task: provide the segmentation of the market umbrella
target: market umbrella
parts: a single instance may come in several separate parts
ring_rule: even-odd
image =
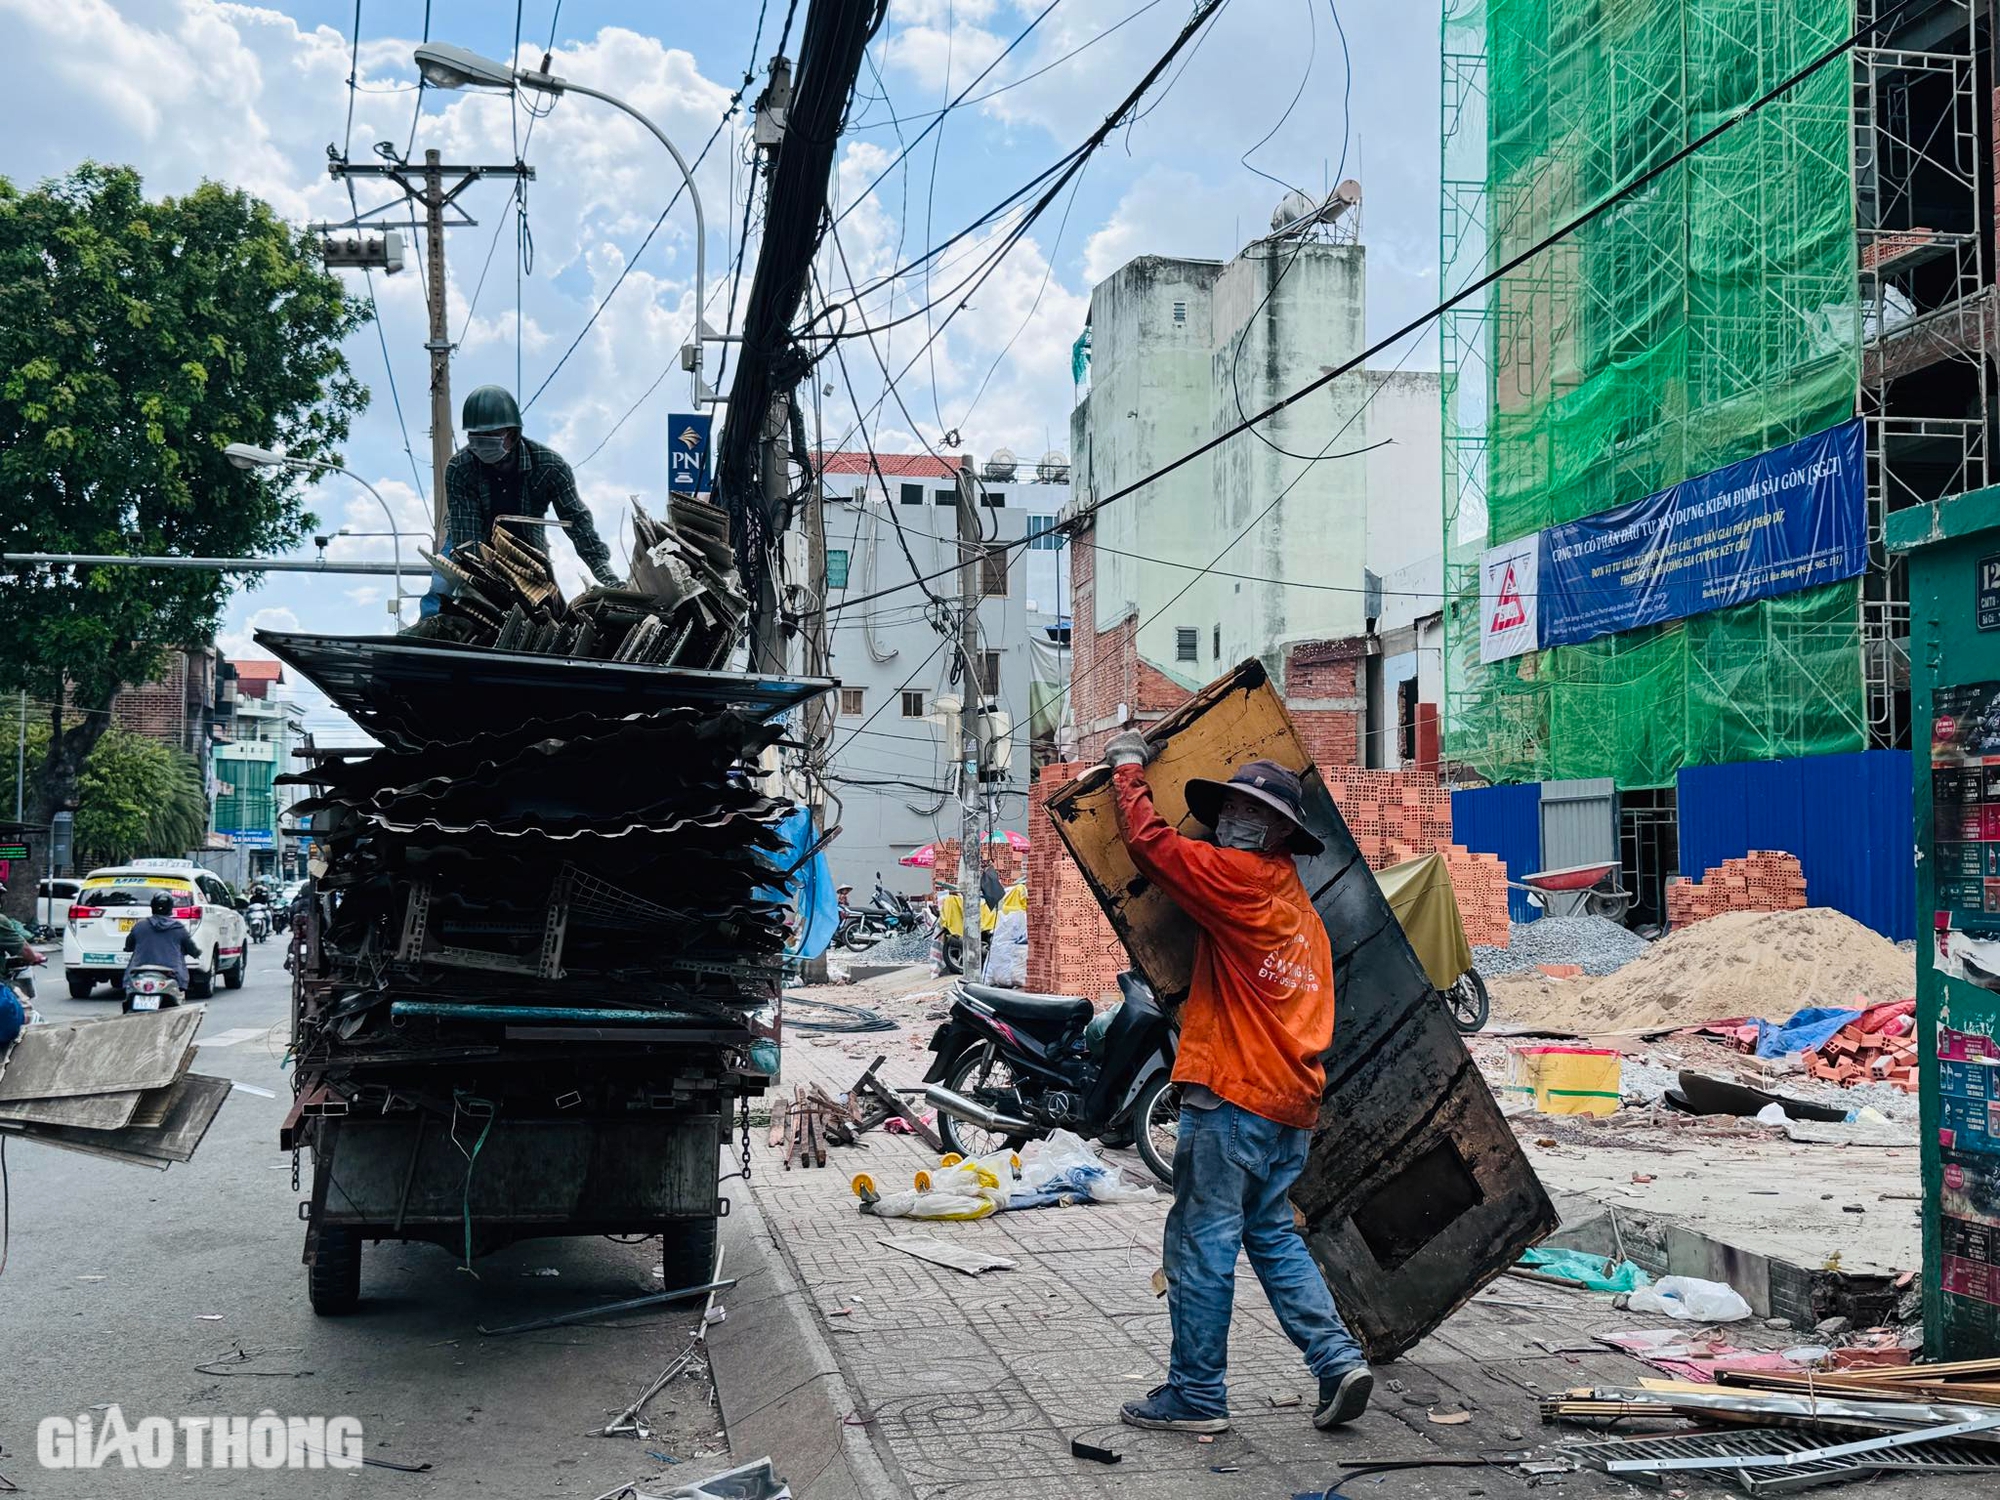
[[[933,868],[937,857],[937,847],[935,843],[925,845],[898,860],[900,866],[919,868]],[[1011,830],[996,830],[983,840],[988,846],[1003,845],[1016,850],[1025,850],[1029,848],[1029,840],[1024,836]]]

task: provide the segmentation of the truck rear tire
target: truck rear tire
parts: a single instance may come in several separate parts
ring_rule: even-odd
[[[315,1314],[322,1316],[336,1316],[354,1312],[359,1302],[362,1245],[359,1233],[347,1227],[323,1227],[318,1232],[316,1252],[308,1271],[310,1301]]]
[[[665,1291],[704,1284],[711,1279],[719,1235],[719,1220],[712,1215],[704,1218],[668,1221],[662,1229],[662,1264]]]

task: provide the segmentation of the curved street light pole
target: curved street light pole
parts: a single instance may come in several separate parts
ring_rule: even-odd
[[[556,96],[569,92],[596,99],[622,111],[648,130],[669,152],[682,175],[695,215],[695,320],[689,347],[695,404],[705,401],[701,377],[705,298],[705,212],[692,170],[680,151],[661,128],[631,104],[615,95],[544,72],[514,67],[452,44],[431,42],[415,48],[414,59],[423,78],[432,86],[443,89],[485,88],[511,90],[525,88]]]
[[[371,495],[382,508],[389,525],[395,569],[394,575],[396,615],[400,625],[402,600],[406,597],[401,585],[400,530],[392,509],[377,489],[353,470],[327,460],[304,460],[249,444],[233,443],[224,450],[224,455],[231,464],[240,469],[285,467],[304,472],[325,470],[341,473],[358,484]]]

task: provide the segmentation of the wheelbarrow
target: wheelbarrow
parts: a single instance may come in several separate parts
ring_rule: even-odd
[[[1489,1017],[1489,999],[1484,981],[1475,968],[1447,867],[1441,855],[1431,854],[1377,871],[1376,881],[1431,983],[1462,1034],[1479,1032]]]
[[[1617,861],[1596,863],[1530,873],[1508,885],[1527,890],[1530,902],[1555,917],[1572,917],[1586,912],[1619,922],[1636,899],[1635,894],[1619,887],[1616,879]]]

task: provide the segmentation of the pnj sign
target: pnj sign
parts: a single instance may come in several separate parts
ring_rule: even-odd
[[[712,422],[712,415],[673,414],[669,419],[669,488],[672,493],[691,495],[699,494],[707,489],[707,471]]]

